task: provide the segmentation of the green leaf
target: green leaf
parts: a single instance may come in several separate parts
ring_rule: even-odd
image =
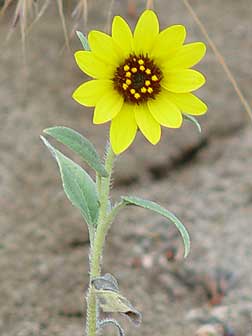
[[[189,253],[190,249],[190,238],[188,233],[185,227],[184,226],[176,216],[167,210],[162,207],[158,204],[148,200],[144,200],[137,197],[132,197],[128,196],[130,197],[122,197],[123,201],[128,205],[133,205],[148,209],[153,211],[165,217],[173,222],[179,231],[183,239],[184,243],[185,252],[184,254],[185,258]]]
[[[72,204],[80,210],[89,227],[93,228],[97,221],[99,206],[98,198],[96,190],[96,186],[94,182],[91,178],[81,167],[54,148],[50,144],[45,138],[41,136],[41,138],[44,143],[48,148],[57,162],[59,167],[65,193]]]
[[[200,134],[202,132],[200,123],[198,121],[196,118],[188,114],[184,114],[186,113],[183,114],[185,119],[191,121],[197,128]]]
[[[84,50],[89,51],[90,51],[90,47],[88,41],[86,37],[82,32],[78,31],[76,31],[76,33],[82,45]]]
[[[109,176],[105,169],[93,144],[87,139],[77,132],[69,128],[65,127],[51,127],[53,128],[48,128],[44,130],[44,134],[45,133],[51,136],[61,143],[65,145],[76,153],[92,168],[99,174],[104,177]]]

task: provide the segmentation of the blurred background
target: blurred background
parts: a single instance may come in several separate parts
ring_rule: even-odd
[[[181,256],[182,244],[175,230],[157,215],[141,210],[124,210],[118,217],[108,237],[104,257],[104,271],[114,274],[119,282],[121,290],[143,314],[143,323],[137,330],[126,320],[120,320],[128,335],[167,335],[178,336],[198,335],[241,336],[252,336],[252,181],[251,177],[252,157],[252,133],[251,122],[210,48],[207,55],[198,67],[207,76],[207,83],[198,93],[209,105],[208,115],[200,118],[202,133],[198,133],[194,125],[186,120],[181,130],[164,129],[161,143],[153,147],[139,134],[132,147],[116,161],[113,197],[114,201],[122,194],[138,195],[160,203],[178,216],[189,230],[192,240],[191,254],[185,261]],[[24,46],[20,32],[20,17],[14,17],[17,2],[13,1],[0,20],[0,197],[0,336],[56,336],[83,335],[84,315],[86,307],[85,297],[88,281],[88,244],[87,229],[81,217],[68,201],[63,192],[56,164],[38,138],[44,128],[57,125],[64,125],[78,130],[91,140],[102,155],[108,135],[108,126],[92,126],[92,109],[86,109],[74,102],[71,97],[73,90],[86,79],[74,62],[73,52],[82,47],[73,32],[77,29],[86,33],[91,29],[106,30],[113,14],[123,15],[133,27],[146,2],[141,0],[132,1],[120,0],[111,1],[97,0],[87,1],[87,9],[78,5],[86,6],[86,1],[65,1],[64,10],[69,39],[70,51],[65,46],[65,39],[57,3],[44,0],[33,4],[43,9],[37,23],[28,28]],[[251,0],[190,0],[191,4],[205,25],[210,35],[226,59],[248,101],[252,103],[251,87],[252,83],[252,5]],[[155,5],[162,27],[180,23],[187,27],[188,35],[187,42],[204,40],[199,28],[189,13],[182,0],[156,0]],[[102,335],[114,335],[114,330],[105,328]]]

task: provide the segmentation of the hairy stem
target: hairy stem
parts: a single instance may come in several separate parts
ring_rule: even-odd
[[[111,178],[113,166],[115,156],[112,150],[111,146],[109,146],[107,152],[105,167],[108,173],[108,177],[104,178],[101,178],[99,192],[100,203],[100,207],[97,228],[95,236],[94,241],[91,247],[90,274],[90,279],[88,295],[87,300],[87,336],[96,336],[97,320],[97,307],[95,295],[94,290],[91,285],[92,278],[99,276],[101,272],[101,258],[106,235],[108,229],[115,214],[118,207],[114,208],[108,215],[109,194]]]

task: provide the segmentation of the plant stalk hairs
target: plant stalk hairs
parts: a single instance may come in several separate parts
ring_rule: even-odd
[[[124,331],[116,319],[100,318],[100,311],[104,317],[113,313],[125,314],[137,326],[141,321],[141,315],[120,292],[116,278],[110,274],[102,274],[101,263],[106,236],[112,223],[119,211],[128,206],[137,206],[156,212],[175,225],[181,234],[185,248],[185,257],[189,253],[190,243],[188,232],[178,218],[170,212],[154,202],[130,196],[124,196],[115,204],[111,204],[110,197],[111,178],[115,157],[131,146],[138,129],[153,146],[159,142],[161,135],[161,126],[172,128],[179,128],[185,118],[193,122],[200,130],[200,126],[195,117],[205,113],[208,106],[192,93],[206,82],[204,76],[198,71],[190,69],[203,58],[206,50],[205,44],[200,42],[185,44],[186,31],[183,25],[175,25],[160,31],[158,18],[152,10],[146,10],[141,14],[133,33],[124,19],[118,16],[113,19],[111,36],[99,31],[90,31],[87,40],[82,33],[76,32],[84,49],[75,53],[76,62],[82,71],[93,78],[77,87],[72,97],[79,103],[86,106],[94,106],[93,123],[98,124],[110,122],[110,140],[107,146],[104,165],[99,157],[95,148],[85,137],[73,130],[65,127],[55,127],[44,130],[45,134],[50,136],[65,145],[82,158],[96,173],[96,183],[84,169],[56,149],[43,136],[42,139],[56,160],[59,167],[65,193],[74,206],[78,208],[88,226],[90,242],[90,279],[87,297],[87,315],[86,332],[88,336],[95,336],[99,330],[111,323],[117,330],[119,335],[124,335]]]

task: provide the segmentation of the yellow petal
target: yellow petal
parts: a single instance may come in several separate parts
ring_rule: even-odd
[[[117,67],[122,60],[123,59],[123,55],[119,48],[114,41],[111,36],[99,31],[91,31],[88,36],[88,39],[90,47],[95,56],[100,59],[106,63],[111,64]]]
[[[201,115],[207,112],[207,106],[204,102],[194,95],[190,93],[175,93],[167,92],[167,97],[175,104],[180,108],[182,112],[193,115]]]
[[[136,54],[142,53],[147,54],[145,53],[149,53],[152,48],[155,39],[159,32],[159,24],[158,19],[156,15],[153,11],[149,10],[145,10],[138,20],[134,33],[134,49]]]
[[[88,51],[77,51],[76,53],[75,51],[75,56],[76,62],[80,69],[88,75],[94,78],[104,79],[108,79],[113,78],[114,73],[115,69],[113,66],[106,64],[102,61],[96,58],[92,52]]]
[[[80,85],[74,92],[72,96],[77,102],[83,105],[88,106],[95,106],[99,100],[101,96],[108,92],[108,91],[113,89],[113,82],[109,80],[91,80]]]
[[[175,50],[182,46],[185,40],[186,36],[186,30],[184,26],[180,25],[173,25],[160,32],[161,33],[156,36],[151,53],[151,57],[152,57],[159,60],[164,58],[164,59],[168,58],[166,57]]]
[[[101,97],[96,105],[94,112],[93,121],[94,124],[101,124],[106,122],[109,121],[114,118],[121,109],[123,104],[123,97],[117,93],[117,92],[112,89],[107,92]]]
[[[118,155],[124,151],[130,146],[134,139],[137,131],[137,126],[134,113],[134,105],[130,104],[124,104],[121,110],[113,120],[112,119],[110,130],[110,140],[114,153]]]
[[[121,17],[119,16],[115,16],[113,20],[112,29],[112,37],[113,39],[123,51],[124,52],[124,56],[126,57],[132,52],[133,46],[133,38],[131,30],[129,26],[125,20]]]
[[[177,70],[165,73],[165,76],[161,83],[162,86],[169,91],[177,93],[183,93],[192,91],[196,90],[202,86],[205,82],[205,77],[199,72],[195,70],[189,69],[185,69],[183,70]]]
[[[141,105],[136,105],[135,110],[135,116],[137,124],[139,128],[143,134],[147,139],[150,142],[154,145],[158,143],[160,139],[161,135],[161,129],[160,125],[152,116],[147,105],[145,104],[139,104]]]
[[[150,111],[152,115],[158,123],[164,126],[172,128],[179,128],[181,125],[183,120],[182,115],[179,109],[169,98],[164,89],[160,94],[155,97],[155,98],[148,101],[148,106]]]
[[[183,46],[178,49],[172,56],[173,57],[166,59],[168,60],[164,62],[164,70],[167,71],[179,68],[182,69],[190,68],[191,67],[198,63],[204,56],[206,51],[206,47],[204,43],[200,42],[195,42],[197,43],[191,43]]]

